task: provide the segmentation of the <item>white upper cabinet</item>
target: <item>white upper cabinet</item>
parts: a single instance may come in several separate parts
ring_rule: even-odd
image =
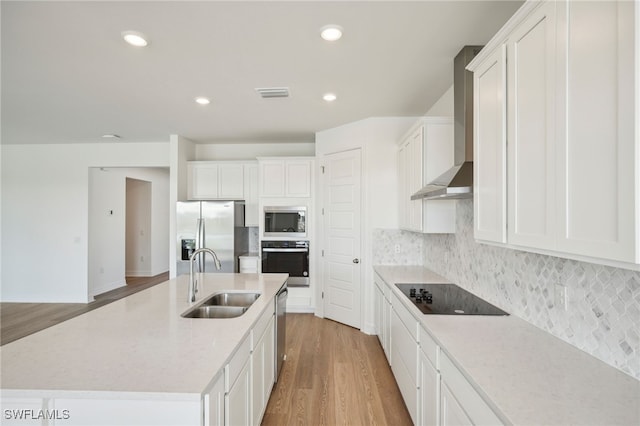
[[[552,248],[554,244],[556,215],[555,208],[555,73],[555,47],[556,41],[555,2],[547,2],[526,18],[510,36],[507,45],[508,67],[508,116],[507,120],[508,136],[508,241],[513,244],[541,248]]]
[[[526,3],[473,61],[468,68],[474,72],[475,170],[475,237],[479,240],[504,243],[514,247],[586,260],[603,260],[628,264],[640,264],[640,178],[640,149],[638,121],[639,84],[637,27],[640,14],[637,1],[596,1],[584,2],[546,1]],[[508,219],[499,202],[507,187]],[[508,131],[506,145],[501,140],[505,127]],[[506,184],[500,180],[506,165]],[[498,110],[506,100],[506,114]],[[506,162],[498,146],[507,152]]]
[[[314,159],[306,157],[291,157],[289,158],[259,158],[259,169],[260,197],[311,198],[311,180]]]
[[[640,168],[638,114],[638,88],[640,71],[637,67],[639,50],[637,32],[640,4],[636,1],[604,1],[600,2],[558,2],[558,47],[558,118],[557,143],[558,161],[557,174],[559,231],[557,244],[559,250],[594,257],[640,263],[638,243]]]
[[[435,117],[427,117],[419,120],[409,131],[399,144],[398,156],[399,206],[399,228],[406,230],[427,233],[455,233],[455,200],[411,200],[411,195],[452,167],[454,163],[453,130],[453,122],[451,118]]]
[[[191,200],[240,200],[244,199],[244,172],[242,163],[232,162],[196,161],[188,162],[188,198]]]
[[[479,64],[474,73],[474,235],[477,240],[506,243],[506,57],[505,46],[500,46]]]

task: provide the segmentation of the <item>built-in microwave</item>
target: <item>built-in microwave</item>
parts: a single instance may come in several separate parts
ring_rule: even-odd
[[[298,238],[307,236],[306,228],[307,226],[307,208],[304,206],[264,206],[264,237],[293,237]]]

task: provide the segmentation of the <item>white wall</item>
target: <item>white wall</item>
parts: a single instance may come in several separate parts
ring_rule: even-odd
[[[373,300],[372,241],[372,232],[374,228],[397,228],[398,224],[397,212],[398,208],[397,191],[398,187],[397,174],[397,144],[406,132],[416,121],[417,117],[370,118],[336,128],[316,133],[316,155],[318,164],[321,165],[324,155],[358,148],[362,149],[362,252],[361,262],[363,283],[362,290],[362,330],[370,332],[373,328],[373,303],[368,302]],[[323,316],[322,298],[317,297],[316,314]],[[316,194],[322,194],[322,189],[317,187]],[[322,207],[318,202],[316,212]],[[322,286],[318,286],[317,291],[322,291]],[[323,264],[318,260],[318,265]],[[318,211],[315,217],[319,217]]]
[[[2,276],[0,297],[3,302],[88,302],[88,223],[89,167],[169,167],[169,143],[130,143],[2,145]]]
[[[270,143],[240,143],[230,144],[226,143],[204,144],[196,144],[195,149],[196,159],[204,161],[209,160],[254,160],[258,157],[281,156],[315,156],[315,143],[282,143],[272,142]]]
[[[89,232],[88,236],[89,250],[88,255],[89,297],[126,285],[125,276],[154,276],[169,270],[169,203],[169,168],[109,168],[89,168]],[[129,217],[128,213],[136,199],[130,200],[127,181],[138,182],[146,186],[148,191],[146,205],[134,205],[134,217]],[[128,226],[137,224],[136,228],[132,239],[127,236]],[[131,248],[128,243],[132,240],[138,240],[138,245]]]
[[[429,110],[425,115],[427,116],[448,117],[453,117],[454,113],[454,105],[453,84]]]

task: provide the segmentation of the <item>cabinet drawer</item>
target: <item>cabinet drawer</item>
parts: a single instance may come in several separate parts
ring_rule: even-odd
[[[270,321],[274,314],[275,310],[274,303],[270,303],[256,323],[253,328],[251,333],[252,337],[251,350],[255,350],[256,344],[260,339],[269,325]]]
[[[232,388],[240,373],[249,359],[251,347],[251,340],[249,334],[238,346],[236,351],[229,362],[226,367],[227,371],[225,375],[225,391],[228,392]]]
[[[440,357],[440,370],[442,381],[446,385],[465,412],[471,420],[473,424],[483,424],[500,425],[504,424],[493,410],[474,388],[443,351]]]
[[[396,312],[392,310],[391,317],[391,365],[393,373],[406,405],[414,423],[417,423],[418,370],[418,351],[416,342],[402,322]]]
[[[421,326],[419,328],[419,342],[421,350],[427,357],[436,369],[439,369],[439,347],[435,341],[427,331]]]
[[[413,338],[414,342],[418,342],[418,323],[415,318],[402,303],[396,294],[392,294],[391,301],[394,311],[396,311],[399,317]]]

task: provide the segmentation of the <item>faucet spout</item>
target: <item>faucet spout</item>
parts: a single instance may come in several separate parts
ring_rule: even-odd
[[[216,254],[212,249],[206,248],[200,248],[193,252],[190,258],[190,278],[188,292],[188,301],[192,303],[195,302],[195,298],[197,291],[197,279],[195,278],[194,267],[195,260],[198,255],[202,253],[203,254],[210,253],[213,258],[216,269],[219,270],[221,269],[221,263],[218,258]]]

